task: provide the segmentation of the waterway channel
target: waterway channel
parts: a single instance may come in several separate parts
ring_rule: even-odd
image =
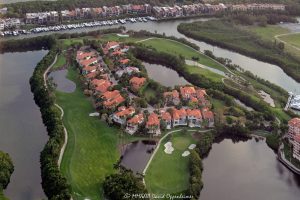
[[[12,200],[39,200],[45,197],[41,185],[41,176],[39,159],[40,153],[48,138],[47,133],[42,121],[40,112],[33,99],[33,95],[30,90],[29,80],[37,63],[48,52],[44,50],[21,53],[10,53],[0,54],[0,140],[0,150],[4,151],[10,154],[14,164],[15,170],[11,178],[10,183],[4,193]]]

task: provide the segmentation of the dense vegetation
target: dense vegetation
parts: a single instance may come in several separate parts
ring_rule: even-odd
[[[280,143],[280,135],[279,135],[275,133],[267,135],[266,140],[267,145],[272,149],[276,151],[278,150]]]
[[[42,152],[40,158],[41,167],[42,185],[45,193],[50,200],[55,199],[70,199],[69,187],[65,178],[61,173],[58,166],[58,160],[61,148],[64,142],[64,130],[59,111],[54,104],[54,98],[44,84],[43,74],[48,67],[53,61],[57,53],[57,47],[53,47],[44,58],[38,63],[30,80],[31,90],[34,95],[34,99],[36,103],[40,108],[44,125],[47,127],[47,131],[49,136],[49,139]]]
[[[189,166],[190,173],[189,186],[189,193],[192,197],[193,200],[199,199],[200,195],[200,192],[203,187],[202,176],[202,172],[203,168],[202,161],[198,153],[194,150],[192,150],[190,155]]]
[[[233,24],[223,20],[213,20],[205,22],[183,23],[178,26],[178,31],[188,36],[198,40],[202,40],[209,43],[238,52],[257,59],[274,64],[279,65],[287,74],[295,79],[295,80],[300,81],[300,64],[299,66],[300,60],[297,58],[284,51],[284,44],[280,42],[272,42],[264,40],[253,34],[249,32],[240,29]]]
[[[132,171],[129,171],[125,169],[123,169],[118,173],[107,176],[103,184],[104,191],[106,196],[107,197],[112,200],[116,200],[135,199],[142,199],[143,195],[148,193],[146,188],[142,181],[142,177],[138,177],[134,175]],[[140,197],[137,195],[141,195]],[[144,198],[147,199],[149,198]]]
[[[14,170],[14,166],[12,161],[9,155],[10,154],[5,153],[1,151],[0,152],[0,199],[4,197],[2,193],[3,191],[8,185],[10,181],[11,174],[12,174]]]

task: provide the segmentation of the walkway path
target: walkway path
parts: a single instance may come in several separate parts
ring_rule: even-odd
[[[65,151],[66,145],[67,147],[68,137],[68,133],[66,128],[65,127],[63,123],[64,133],[64,143],[60,151],[59,158],[57,162],[58,166],[59,169],[61,164],[61,162]],[[53,62],[46,70],[43,75],[44,81],[44,85],[48,90],[47,77],[48,73],[51,68],[53,67],[57,60],[58,56],[58,54],[57,53]],[[60,117],[62,121],[64,115],[64,111],[59,105],[55,103],[55,106],[61,111],[61,115]],[[72,196],[70,200],[74,200],[72,198]]]
[[[274,36],[275,39],[285,44],[286,45],[287,45],[293,48],[298,51],[300,51],[300,48],[296,46],[284,41],[285,40],[280,39],[281,36],[286,36],[290,35],[299,34],[300,32],[294,32],[290,33],[280,34]]]

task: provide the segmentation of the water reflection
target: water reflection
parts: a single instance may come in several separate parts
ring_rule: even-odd
[[[184,78],[179,76],[179,74],[175,71],[164,66],[157,64],[152,64],[144,62],[143,63],[147,71],[149,77],[154,80],[165,86],[169,87],[173,87],[177,85],[183,85],[190,84],[189,82],[184,79]]]
[[[66,93],[70,93],[74,92],[76,88],[76,84],[72,81],[66,78],[67,72],[68,72],[67,69],[63,69],[65,70],[62,70],[51,72],[50,76],[48,77],[53,78],[53,82],[55,83],[57,87],[55,88],[59,91],[66,92]]]
[[[153,141],[136,141],[125,146],[125,150],[123,154],[123,159],[122,157],[121,165],[127,168],[132,170],[135,173],[142,173],[155,148],[157,142]]]
[[[220,144],[213,144],[212,149],[208,157],[204,159],[204,166],[203,177],[204,187],[201,194],[200,200],[223,199],[238,200],[242,199],[246,200],[261,199],[280,200],[284,199],[293,200],[299,199],[300,194],[299,185],[299,177],[298,177],[280,163],[278,161],[273,151],[266,145],[264,141],[255,142],[254,139],[243,142],[234,143],[231,139],[224,139]]]
[[[1,96],[0,101],[0,149],[10,154],[12,158],[15,168],[15,170],[11,178],[11,181],[5,193],[11,200],[25,200],[42,199],[44,196],[41,185],[40,167],[39,160],[40,153],[47,140],[47,133],[42,121],[39,109],[34,103],[33,96],[30,90],[29,80],[37,63],[48,51],[35,51],[33,52],[0,54],[0,92]]]

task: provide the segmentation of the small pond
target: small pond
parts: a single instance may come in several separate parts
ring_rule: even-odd
[[[53,82],[57,85],[56,89],[59,91],[63,92],[70,93],[74,92],[76,88],[76,84],[68,79],[66,77],[67,73],[67,69],[62,70],[56,71],[50,73],[49,78],[53,78]]]
[[[182,77],[175,71],[162,65],[156,64],[152,64],[144,62],[143,63],[147,71],[149,77],[155,81],[156,81],[165,86],[169,87],[173,87],[179,85],[184,85],[191,84]]]
[[[142,173],[147,164],[147,163],[151,156],[156,146],[156,142],[154,141],[150,141],[145,140],[141,141],[136,141],[126,145],[125,146],[123,150],[123,156],[120,164],[128,169],[130,169],[135,173]]]

